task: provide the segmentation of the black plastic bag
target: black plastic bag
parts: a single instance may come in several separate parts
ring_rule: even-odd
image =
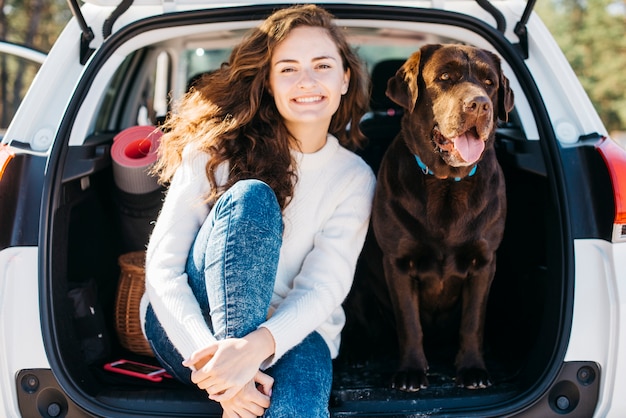
[[[79,339],[82,353],[87,364],[92,364],[102,361],[108,357],[110,353],[110,343],[102,310],[98,302],[96,281],[92,278],[86,282],[75,285],[67,294],[73,305],[73,317],[76,330]]]

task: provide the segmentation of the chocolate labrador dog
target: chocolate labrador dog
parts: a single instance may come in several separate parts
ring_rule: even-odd
[[[459,346],[456,356],[456,383],[467,388],[483,388],[492,384],[481,353],[488,293],[495,273],[495,254],[503,236],[506,210],[505,181],[494,151],[494,133],[498,117],[505,120],[513,107],[513,93],[501,69],[499,57],[487,51],[462,45],[426,45],[412,55],[388,82],[386,95],[405,109],[401,131],[390,145],[381,163],[372,214],[373,232],[382,252],[384,275],[398,334],[400,365],[393,378],[392,386],[403,391],[417,391],[428,386],[428,364],[424,349],[424,330],[446,322],[449,316],[460,315]]]

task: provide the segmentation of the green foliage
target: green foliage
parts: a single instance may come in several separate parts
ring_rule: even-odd
[[[49,51],[56,39],[67,22],[71,17],[71,11],[64,0],[0,0],[0,39],[28,46],[45,52]],[[25,60],[3,55],[0,58],[0,131],[6,129],[36,73],[38,66]]]
[[[65,25],[71,17],[71,12],[65,0],[0,0],[0,38],[17,43],[25,44],[31,47],[47,52],[51,47]]]
[[[626,58],[626,14],[622,13],[611,13],[612,8],[620,5],[613,0],[552,0],[539,2],[536,10],[561,47],[609,131],[626,131]]]

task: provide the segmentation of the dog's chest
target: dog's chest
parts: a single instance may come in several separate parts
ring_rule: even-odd
[[[465,278],[457,275],[447,274],[442,275],[436,274],[422,276],[419,281],[419,289],[420,305],[424,306],[428,311],[446,310],[450,308],[456,304],[461,294],[461,291]]]
[[[463,180],[459,182],[437,179],[431,176],[415,183],[414,198],[404,202],[405,207],[424,228],[434,233],[439,232],[447,235],[451,232],[475,227],[482,217],[487,216],[486,211],[490,199],[485,190],[462,182],[467,182],[471,180]]]
[[[435,179],[431,176],[424,179],[423,181],[425,192],[423,193],[422,206],[426,216],[431,220],[441,220],[448,221],[461,218],[473,213],[472,206],[476,204],[473,200],[472,196],[481,192],[469,186],[461,181],[457,182],[453,181]]]

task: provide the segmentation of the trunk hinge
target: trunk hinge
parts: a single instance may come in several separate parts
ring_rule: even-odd
[[[73,15],[77,20],[82,32],[80,42],[80,62],[83,66],[95,50],[89,46],[91,42],[95,37],[91,27],[88,26],[78,4],[78,0],[67,0]],[[104,39],[108,38],[111,34],[113,25],[118,18],[132,5],[133,0],[123,0],[109,16],[104,22],[102,30]]]
[[[67,0],[71,10],[79,25],[82,31],[80,41],[80,55],[79,59],[81,64],[84,65],[95,50],[95,49],[89,47],[90,42],[95,38],[94,34],[91,28],[87,24],[82,13],[78,4],[78,0]]]
[[[532,11],[537,0],[528,0],[525,8],[521,18],[516,25],[514,29],[514,33],[519,37],[519,43],[517,44],[517,48],[521,55],[524,59],[528,59],[529,55],[528,34],[526,25],[530,17]]]

